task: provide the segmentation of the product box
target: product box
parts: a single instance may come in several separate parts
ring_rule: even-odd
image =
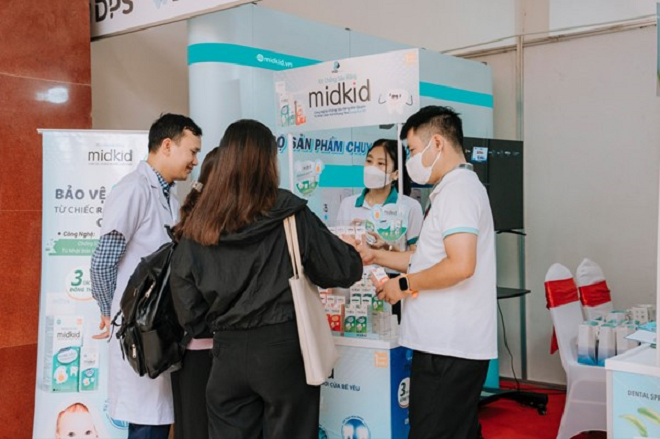
[[[335,304],[336,302],[336,296],[332,295],[326,295],[325,300],[325,305],[327,306],[331,306]]]
[[[371,289],[367,288],[365,288],[365,290],[362,294],[362,303],[363,305],[367,305],[369,306],[371,311],[373,311],[373,303],[375,298],[376,300],[375,294]]]
[[[597,361],[598,366],[605,366],[605,360],[616,355],[616,326],[612,324],[601,325],[598,337],[598,351],[597,355],[598,363]]]
[[[79,389],[81,392],[88,391],[94,391],[98,390],[99,376],[99,350],[95,347],[91,347],[83,346],[81,350],[80,373]]]
[[[52,392],[77,392],[79,388],[80,354],[83,338],[83,318],[78,316],[46,316],[46,334],[43,379],[43,385]]]
[[[355,327],[355,334],[366,334],[372,332],[371,317],[370,307],[363,304],[355,307],[355,318],[356,322]]]
[[[325,293],[320,293],[319,295],[321,303],[325,306],[327,302],[327,294]]]
[[[619,355],[635,347],[639,346],[639,342],[633,340],[629,340],[625,338],[627,336],[635,332],[637,328],[636,325],[630,324],[628,325],[621,325],[616,328],[616,355]]]
[[[633,321],[638,321],[643,324],[656,320],[656,310],[654,305],[636,305],[631,308],[631,316]]]
[[[375,267],[371,272],[371,277],[372,281],[375,286],[380,286],[382,285],[389,280],[389,277],[385,271],[386,270],[382,267]]]
[[[330,327],[333,332],[342,332],[344,323],[344,306],[340,304],[334,304],[325,308],[328,321]]]
[[[580,324],[578,331],[578,362],[582,364],[591,365],[597,365],[596,348],[598,327],[598,323],[594,321],[591,321]]]
[[[356,310],[356,305],[350,304],[345,306],[344,311],[344,327],[343,332],[346,334],[351,334],[356,332],[357,315]]]
[[[372,304],[372,311],[375,313],[380,314],[384,314],[385,310],[385,304],[384,300],[380,300],[375,297],[374,298]]]

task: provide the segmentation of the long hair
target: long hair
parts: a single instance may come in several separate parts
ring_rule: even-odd
[[[394,163],[393,172],[399,170],[399,178],[403,178],[403,195],[410,195],[411,191],[411,182],[405,166],[400,171],[398,168],[398,145],[396,140],[390,139],[377,139],[366,153],[369,154],[375,147],[383,147],[385,151],[386,167],[389,159]],[[393,180],[391,185],[398,189],[397,185],[397,180]],[[405,155],[403,160],[404,164],[406,160]]]
[[[277,163],[277,148],[275,139],[270,129],[258,121],[244,119],[233,123],[226,130],[218,148],[217,172],[212,172],[194,211],[182,228],[182,236],[204,245],[212,245],[218,243],[223,234],[233,233],[267,215],[276,202],[278,192],[279,178]]]
[[[181,239],[183,231],[183,227],[186,222],[195,208],[203,190],[205,190],[209,177],[212,172],[216,167],[218,156],[218,147],[215,147],[206,155],[202,164],[200,174],[198,179],[198,183],[201,183],[201,187],[198,185],[194,185],[185,200],[180,209],[180,217],[179,221],[173,229],[174,237],[177,242]]]

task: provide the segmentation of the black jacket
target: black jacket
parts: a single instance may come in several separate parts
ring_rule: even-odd
[[[359,254],[351,247],[332,234],[314,213],[310,211],[305,201],[280,188],[276,203],[266,218],[262,218],[233,234],[223,235],[217,245],[205,246],[183,238],[175,250],[171,264],[171,289],[179,320],[186,330],[195,337],[203,335],[207,327],[212,331],[253,328],[295,320],[294,306],[288,280],[293,274],[282,220],[295,213],[302,263],[306,274],[312,282],[321,287],[340,287],[347,288],[361,279],[362,265]]]

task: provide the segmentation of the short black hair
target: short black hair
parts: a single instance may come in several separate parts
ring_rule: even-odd
[[[176,142],[184,135],[184,130],[189,130],[197,137],[202,137],[202,129],[190,118],[182,115],[167,113],[161,115],[151,126],[149,132],[149,145],[148,143],[149,152],[156,152],[164,140],[168,138]]]
[[[457,112],[452,107],[436,106],[427,106],[422,108],[416,113],[409,117],[401,130],[400,139],[406,139],[408,133],[412,128],[425,140],[435,134],[440,134],[451,142],[456,149],[462,149],[463,143],[463,137],[462,122]]]

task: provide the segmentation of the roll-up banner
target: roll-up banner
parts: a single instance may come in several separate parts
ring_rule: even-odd
[[[92,337],[99,333],[100,311],[91,294],[90,267],[91,256],[98,243],[104,202],[112,187],[125,175],[135,169],[138,163],[147,156],[148,133],[144,132],[43,130],[43,202],[42,259],[39,326],[33,439],[77,437],[83,433],[92,438],[126,438],[127,424],[109,417],[107,412],[108,360],[108,339],[98,340]]]
[[[95,39],[122,34],[154,26],[178,21],[248,3],[253,3],[260,0],[242,0],[238,1],[226,0],[90,0],[91,39]]]
[[[380,54],[325,62],[305,67],[275,72],[274,76],[276,99],[277,125],[278,131],[296,133],[331,129],[403,123],[420,108],[419,85],[419,49],[408,49]]]

